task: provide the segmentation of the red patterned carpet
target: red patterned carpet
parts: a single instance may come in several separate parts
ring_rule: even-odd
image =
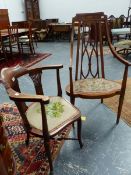
[[[26,54],[21,56],[16,54],[13,58],[8,58],[8,60],[2,60],[4,61],[0,63],[0,70],[5,67],[10,67],[18,65],[18,64],[25,67],[29,67],[35,64],[48,57],[52,54],[49,53],[36,53],[33,57],[33,55]]]
[[[5,127],[8,138],[8,141],[13,153],[14,157],[16,161],[17,175],[47,175],[49,172],[49,166],[48,161],[46,157],[44,148],[43,144],[43,140],[35,137],[30,138],[30,142],[28,147],[26,147],[25,143],[26,133],[24,129],[22,121],[17,109],[14,105],[10,104],[4,104],[0,106],[0,114],[3,118],[4,120],[3,124]],[[50,142],[51,149],[53,160],[56,158],[60,150],[60,149],[64,142],[62,141],[61,141],[54,140]],[[60,135],[61,137],[66,136],[69,134],[70,128],[71,127],[67,127]]]

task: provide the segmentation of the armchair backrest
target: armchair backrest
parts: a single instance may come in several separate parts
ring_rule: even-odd
[[[101,75],[104,79],[104,69],[103,50],[103,36],[105,36],[105,33],[103,33],[105,26],[104,19],[105,21],[106,16],[104,16],[103,12],[98,12],[100,13],[96,13],[92,14],[93,13],[85,14],[77,14],[72,20],[72,26],[71,45],[71,52],[70,58],[71,56],[70,62],[72,66],[73,57],[74,43],[74,27],[76,31],[76,26],[77,28],[78,33],[77,37],[76,60],[76,65],[75,80],[79,79],[86,78],[89,76],[95,77],[99,77]],[[96,57],[96,71],[92,70],[92,58],[95,59],[94,56]],[[84,59],[88,59],[87,66],[89,68],[85,74],[83,70],[85,63]],[[90,52],[86,47],[90,45]],[[98,43],[100,47],[99,48],[98,50]],[[86,57],[88,58],[83,58]],[[99,55],[100,53],[100,57]]]
[[[18,81],[18,78],[25,75],[29,75],[32,80],[33,81],[37,96],[38,95],[44,95],[42,86],[41,79],[42,70],[38,68],[39,69],[32,69],[32,70],[24,68],[24,67],[17,66],[15,67],[9,68],[5,68],[3,69],[1,75],[2,73],[2,79],[6,86],[6,89],[10,89],[10,88],[18,92],[21,92],[20,89]]]
[[[128,71],[128,67],[131,66],[131,63],[127,60],[117,53],[111,41],[110,28],[108,20],[107,21],[107,16],[102,14],[98,15],[86,14],[88,15],[83,14],[85,15],[76,15],[72,20],[72,31],[71,36],[70,57],[70,68],[69,66],[70,74],[70,85],[74,81],[81,79],[92,78],[105,78],[104,62],[103,45],[104,38],[106,37],[109,48],[114,57],[114,59],[116,59],[126,66],[125,67],[125,68],[123,76],[123,84],[126,82],[127,78]],[[77,41],[76,38],[75,33],[76,27],[78,32],[77,37]],[[75,65],[74,72],[73,70],[73,62]],[[75,78],[73,77],[75,74]]]
[[[18,26],[16,25],[12,25],[14,26],[8,26],[8,30],[9,38],[10,45],[12,45],[14,43],[18,43]]]

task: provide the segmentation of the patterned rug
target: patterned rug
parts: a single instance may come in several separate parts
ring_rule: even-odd
[[[43,141],[42,139],[37,138],[33,136],[30,138],[30,142],[28,147],[26,147],[25,143],[26,135],[21,118],[17,109],[13,104],[4,104],[0,105],[0,115],[2,116],[4,120],[3,124],[5,127],[8,139],[9,144],[13,153],[14,157],[16,161],[17,175],[47,175],[49,172],[49,166],[48,161],[46,157],[45,152]],[[64,141],[51,140],[50,144],[53,160],[57,157],[58,154],[62,145],[63,145]],[[64,130],[64,131],[60,133],[60,136],[64,136],[66,137],[69,133],[69,132],[71,128],[69,125],[69,127]]]
[[[18,64],[25,67],[29,67],[35,64],[48,57],[52,54],[49,53],[36,53],[33,57],[33,55],[26,54],[22,55],[15,54],[13,58],[8,58],[8,60],[3,60],[3,62],[1,62],[0,66],[0,70],[1,69],[5,67],[10,67],[18,65]]]
[[[131,126],[131,78],[128,78],[127,83],[126,91],[125,95],[124,102],[121,115],[121,119],[127,124],[130,126]],[[105,99],[104,100],[104,104],[106,105],[115,112],[117,112],[119,97],[118,95],[111,98]],[[121,83],[121,80],[117,81]]]

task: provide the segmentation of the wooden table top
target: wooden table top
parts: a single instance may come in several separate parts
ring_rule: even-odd
[[[18,28],[18,34],[24,34],[29,32],[29,29],[27,28]],[[1,32],[1,36],[4,37],[8,37],[9,36],[8,31],[8,29],[2,29]],[[37,28],[32,28],[32,31],[35,31],[36,29]]]
[[[72,24],[70,23],[50,23],[47,25],[52,26],[72,26]]]
[[[131,33],[131,29],[129,28],[118,28],[114,29],[111,29],[112,35],[121,35],[130,34]]]

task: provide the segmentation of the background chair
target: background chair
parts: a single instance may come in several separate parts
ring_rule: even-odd
[[[37,46],[37,42],[34,37],[34,34],[32,30],[32,24],[28,22],[25,22],[24,27],[25,25],[25,29],[28,29],[28,33],[29,34],[25,35],[19,37],[19,42],[20,48],[22,53],[24,53],[25,50],[30,51],[29,54],[30,52],[33,56],[35,54],[34,41],[35,41]]]
[[[2,36],[1,35],[1,30],[0,33],[0,61],[7,59],[7,57],[4,45],[3,44]]]
[[[32,69],[27,69],[17,66],[18,67],[6,68],[2,69],[1,73],[1,77],[6,89],[10,99],[14,101],[20,113],[27,133],[27,137],[26,144],[28,144],[30,134],[44,138],[44,144],[47,155],[49,162],[51,172],[53,170],[51,154],[50,145],[50,139],[68,139],[66,138],[58,138],[60,132],[64,129],[69,125],[75,123],[73,122],[77,122],[78,127],[77,129],[78,135],[78,139],[74,138],[76,140],[80,141],[79,142],[81,148],[82,147],[81,134],[81,116],[80,111],[62,97],[62,91],[61,87],[59,71],[63,66],[61,65],[58,65],[54,66],[50,66],[40,67]],[[43,90],[41,82],[42,71],[47,70],[52,70],[56,70],[57,78],[57,84],[58,96],[45,96]],[[25,76],[25,75],[29,75],[32,80],[33,81],[36,92],[37,95],[33,95],[24,93],[21,93],[20,88],[18,82],[20,77]],[[25,102],[33,102],[30,104],[25,104]],[[74,139],[73,138],[69,138],[70,139]],[[57,138],[54,137],[57,136]]]
[[[13,55],[13,53],[19,52],[19,55],[21,53],[19,44],[18,29],[17,25],[12,25],[14,26],[8,26],[8,37],[4,40],[3,41],[3,47],[5,48],[6,52],[8,52],[12,57]]]
[[[127,39],[123,40],[119,40],[121,41],[114,43],[114,46],[116,50],[119,54],[121,54],[126,58],[131,52],[130,53],[131,49],[131,40]]]
[[[38,21],[34,21],[33,23],[33,27],[38,29],[35,31],[35,34],[37,41],[43,41],[47,39],[49,28],[48,30],[48,26],[46,20],[42,20]]]
[[[124,31],[126,31],[128,26],[127,24],[128,24],[127,20],[129,19],[123,15],[120,15],[120,17],[117,17],[117,18],[112,15],[110,17],[109,15],[108,21],[109,21],[111,25],[109,26],[111,26],[112,34],[112,40],[113,42],[116,41],[118,42],[119,40],[124,39],[128,39],[130,36],[130,34],[128,34]]]
[[[128,72],[128,68],[131,64],[122,57],[118,55],[111,43],[110,33],[109,31],[107,17],[102,14],[98,15],[90,14],[85,15],[76,15],[72,20],[72,33],[71,37],[70,60],[70,68],[69,66],[70,81],[66,88],[66,93],[70,96],[70,100],[73,105],[76,98],[91,99],[101,99],[101,103],[104,100],[102,99],[111,97],[115,95],[120,95],[119,102],[117,118],[116,122],[118,125],[122,107],[125,91]],[[106,33],[107,41],[108,41],[110,49],[114,56],[114,58],[121,62],[125,67],[122,84],[117,83],[116,81],[108,80],[105,77],[104,63],[103,46],[103,35],[102,30],[103,26]],[[76,46],[74,40],[74,28],[76,28],[76,23],[78,28],[78,38]],[[85,34],[84,29],[89,29]],[[75,69],[72,68],[75,63]],[[86,39],[84,38],[86,34]],[[83,31],[83,33],[79,32]]]

